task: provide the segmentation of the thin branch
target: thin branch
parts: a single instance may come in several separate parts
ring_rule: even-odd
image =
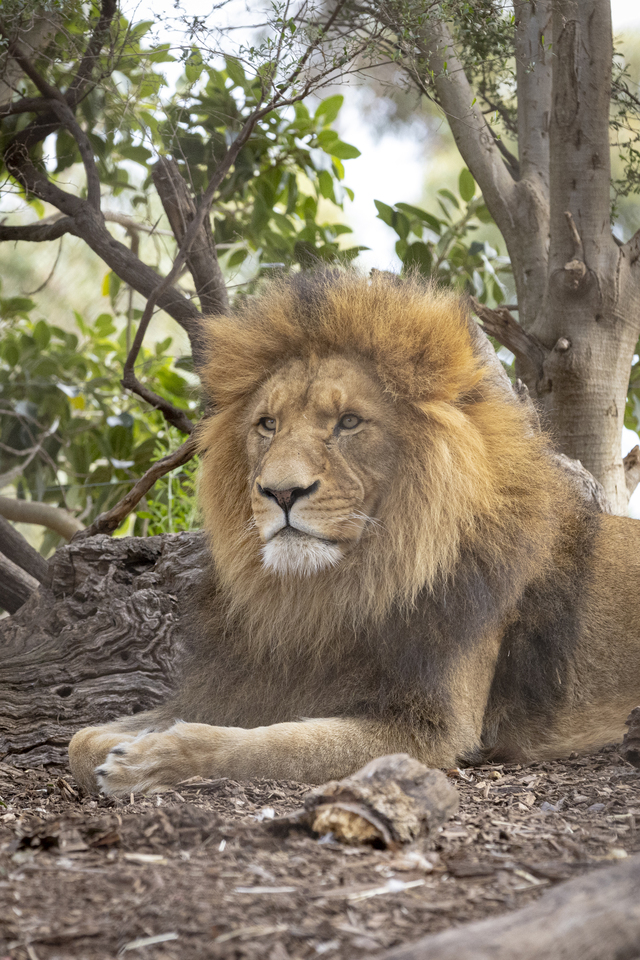
[[[58,266],[60,260],[63,244],[63,237],[61,237],[54,263],[46,279],[36,288],[32,291],[26,292],[23,296],[31,297],[42,291],[49,283],[53,277]]]
[[[100,210],[100,179],[94,156],[93,149],[87,136],[76,119],[74,113],[64,100],[52,102],[54,112],[60,117],[61,122],[76,140],[83,164],[87,181],[87,202],[96,210]]]
[[[584,253],[583,244],[572,214],[569,210],[565,210],[565,215],[574,245],[574,257],[583,260],[584,258]]]
[[[0,119],[11,115],[15,115],[23,113],[42,112],[50,109],[50,105],[47,100],[40,98],[32,98],[24,97],[17,101],[13,101],[0,105]]]
[[[512,352],[519,361],[536,371],[537,379],[541,379],[543,372],[543,363],[549,353],[546,349],[533,335],[527,333],[512,316],[509,308],[499,307],[492,309],[487,307],[472,297],[471,302],[473,309],[482,322],[483,330]]]
[[[0,489],[4,488],[23,473],[26,468],[34,459],[40,453],[46,453],[43,449],[43,444],[45,439],[55,433],[58,428],[60,421],[57,417],[36,444],[22,452],[26,458],[24,461],[3,474],[0,474]]]
[[[38,501],[30,501],[0,496],[0,516],[10,521],[41,525],[53,530],[68,541],[77,533],[84,530],[84,524],[72,514],[62,508],[57,507]]]
[[[83,164],[87,180],[87,195],[89,204],[98,210],[100,205],[100,181],[91,146],[89,139],[80,126],[72,110],[64,96],[58,88],[50,84],[39,73],[29,59],[20,49],[17,40],[9,44],[8,53],[18,64],[23,72],[29,77],[41,93],[43,97],[49,100],[51,108],[55,114],[76,140]]]
[[[75,536],[74,540],[82,539],[98,534],[112,534],[123,521],[134,509],[158,479],[192,459],[197,449],[197,442],[194,436],[190,436],[179,448],[156,462],[140,479],[124,498],[110,510],[98,516],[90,526]]]
[[[174,233],[170,230],[158,228],[156,224],[147,224],[134,220],[133,218],[115,211],[103,211],[104,221],[117,223],[125,228],[128,232],[135,231],[161,236],[174,237]]]
[[[0,222],[0,241],[20,241],[41,242],[59,239],[65,234],[70,233],[78,236],[75,222],[72,217],[62,215],[47,223],[41,222],[32,224],[12,226]]]
[[[92,77],[94,67],[100,55],[112,21],[118,10],[117,0],[103,0],[101,7],[101,13],[98,19],[92,36],[88,44],[77,71],[66,93],[65,98],[69,106],[73,109],[79,101]]]
[[[46,560],[4,516],[0,515],[0,552],[11,561],[16,564],[41,583],[45,583],[49,581],[51,571]]]

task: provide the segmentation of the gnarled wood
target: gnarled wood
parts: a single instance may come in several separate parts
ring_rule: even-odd
[[[0,623],[0,696],[3,706],[0,716],[0,758],[19,766],[66,765],[66,749],[72,734],[82,726],[96,724],[152,707],[165,699],[174,686],[186,619],[179,614],[186,597],[191,597],[208,559],[203,534],[195,533],[142,539],[99,536],[60,548],[52,561],[52,586],[39,588],[14,616]]]

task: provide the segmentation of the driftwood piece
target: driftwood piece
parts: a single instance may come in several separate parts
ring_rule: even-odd
[[[630,729],[625,733],[620,750],[621,757],[636,767],[640,768],[640,706],[634,708],[624,724]]]
[[[442,771],[430,769],[406,754],[394,754],[375,759],[351,776],[338,781],[331,781],[311,791],[305,799],[305,808],[274,823],[273,827],[277,833],[290,826],[302,826],[321,836],[331,832],[335,838],[349,844],[369,843],[393,849],[434,832],[436,828],[456,813],[459,805],[458,792]]]
[[[41,586],[13,617],[0,621],[0,759],[18,766],[66,765],[66,748],[72,734],[82,726],[96,724],[153,707],[166,698],[175,685],[177,665],[185,626],[180,614],[209,560],[203,535],[199,533],[159,537],[113,539],[101,535],[60,548],[52,560],[51,588]]]
[[[515,912],[442,932],[378,955],[378,960],[517,960],[631,960],[635,960],[640,954],[640,856],[634,856],[626,862],[607,869],[599,869],[581,878],[569,881],[548,892],[533,904]]]

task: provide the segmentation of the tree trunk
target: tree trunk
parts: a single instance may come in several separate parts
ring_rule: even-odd
[[[13,617],[0,621],[0,686],[3,708],[0,714],[0,758],[17,766],[66,765],[66,749],[72,734],[82,726],[102,723],[121,716],[148,709],[163,701],[175,686],[185,626],[185,613],[210,559],[202,532],[159,537],[114,539],[101,535],[60,548],[50,563],[52,570],[51,587],[41,586]]]
[[[628,495],[621,457],[620,442],[630,370],[638,336],[639,289],[635,273],[613,238],[610,225],[610,176],[609,119],[612,55],[611,19],[608,0],[558,0],[554,3],[553,34],[554,65],[550,125],[550,248],[545,299],[530,330],[550,351],[543,365],[543,377],[533,386],[558,447],[571,458],[579,459],[600,481],[619,513],[625,511]]]
[[[535,3],[515,1],[514,31],[518,109],[519,174],[506,165],[456,52],[447,23],[428,17],[417,30],[416,47],[420,60],[409,60],[409,75],[421,77],[423,86],[433,83],[460,153],[480,187],[488,207],[505,240],[511,258],[518,297],[519,320],[529,338],[531,349],[518,356],[516,367],[535,401],[559,451],[581,462],[601,483],[616,512],[625,513],[629,491],[622,462],[620,441],[632,359],[640,331],[640,233],[620,247],[613,238],[610,222],[610,112],[612,44],[610,0],[539,0]]]

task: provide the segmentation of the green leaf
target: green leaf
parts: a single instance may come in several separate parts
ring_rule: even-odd
[[[227,259],[227,267],[231,269],[242,264],[248,255],[248,250],[243,247],[232,252]]]
[[[473,176],[467,168],[463,168],[459,176],[459,192],[462,199],[467,203],[471,201],[475,193],[476,185]]]
[[[378,211],[378,218],[380,219],[389,226],[393,227],[394,211],[392,207],[381,201],[375,200],[373,201]]]
[[[226,57],[225,60],[226,70],[229,77],[233,82],[235,86],[243,88],[247,87],[247,79],[244,70],[238,60],[232,57]]]
[[[360,156],[361,152],[354,146],[338,140],[331,147],[331,155],[342,160],[356,158]]]
[[[396,208],[406,213],[415,217],[426,224],[432,230],[440,236],[441,230],[442,225],[440,220],[431,214],[421,209],[405,203],[397,203]]]
[[[493,218],[490,213],[486,205],[483,204],[477,208],[475,212],[475,216],[483,223],[490,224],[494,222]]]
[[[451,191],[445,188],[442,188],[437,191],[439,195],[446,199],[454,205],[456,209],[460,209],[460,205],[457,198],[455,196]]]
[[[425,276],[430,276],[433,262],[431,250],[428,245],[419,240],[408,247],[404,260],[405,271],[412,268],[417,268],[420,273]]]
[[[40,320],[36,324],[33,331],[34,338],[40,350],[46,349],[51,339],[51,334],[49,326],[44,320]]]
[[[318,181],[320,192],[323,197],[332,201],[335,203],[335,198],[333,180],[329,172],[323,169],[318,175]]]
[[[335,120],[344,102],[344,97],[341,95],[335,95],[327,98],[320,103],[314,114],[315,119],[321,119],[324,125],[329,125]]]
[[[191,53],[185,64],[185,74],[189,83],[195,83],[200,77],[204,68],[204,65],[201,52],[195,45],[192,49]]]

